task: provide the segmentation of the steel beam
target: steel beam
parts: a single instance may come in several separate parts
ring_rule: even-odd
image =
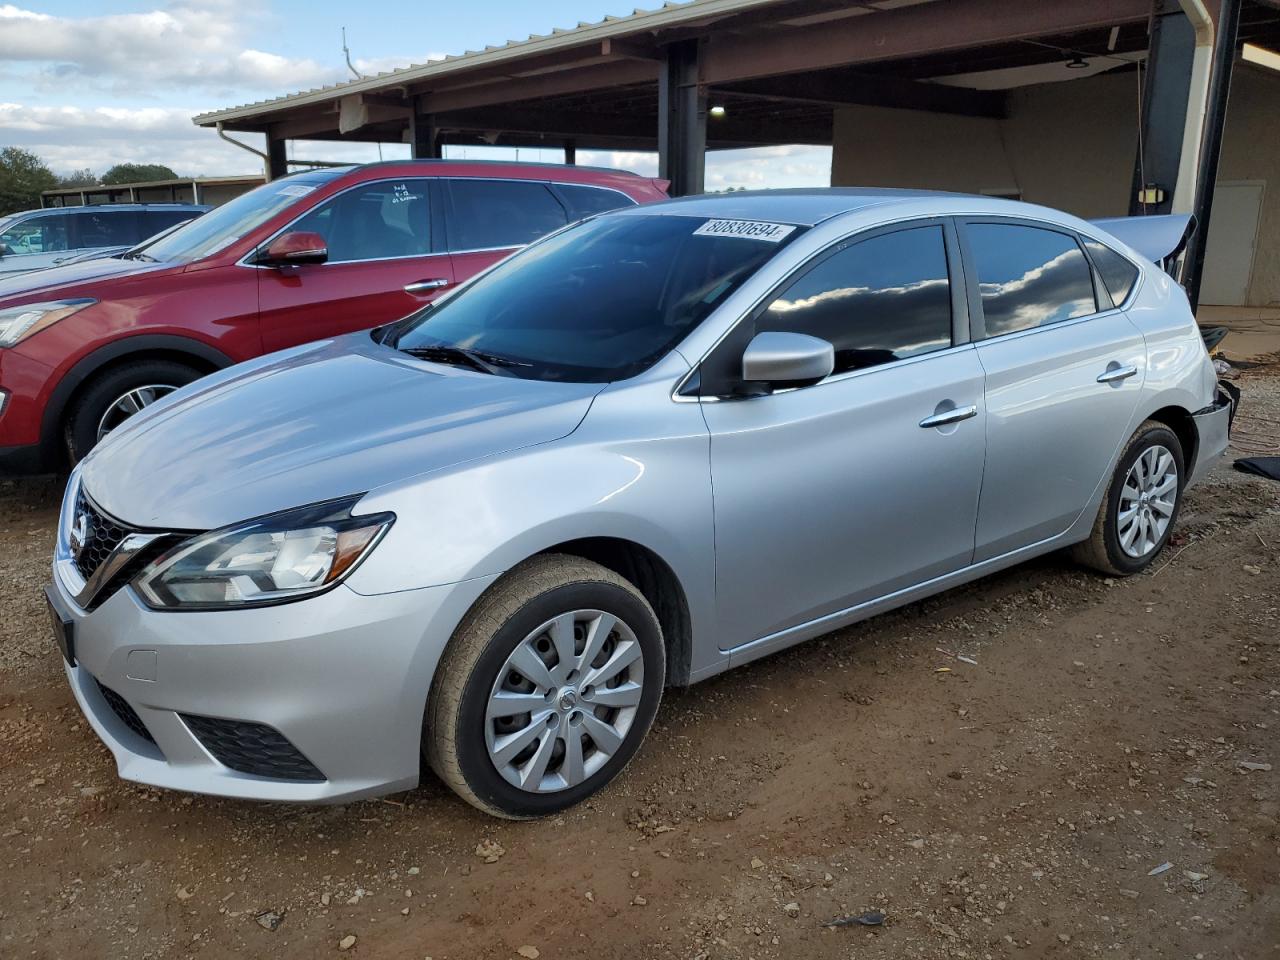
[[[755,35],[713,37],[702,50],[701,81],[712,86],[748,79],[919,56],[1017,40],[1065,34],[1148,19],[1151,0],[1059,0],[1055,2],[1028,2],[1024,0],[948,0],[944,3],[925,3],[878,12],[873,16],[823,22],[788,30],[782,43],[774,30]]]
[[[700,41],[690,39],[667,47],[665,62],[659,69],[659,106],[658,129],[659,176],[670,182],[669,194],[674,197],[703,193],[704,187],[707,108],[705,88],[700,83]]]
[[[443,156],[443,146],[434,116],[421,110],[420,106],[415,106],[410,117],[407,139],[411,147],[411,157],[415,159],[437,159]]]
[[[785,102],[810,103],[832,106],[855,105],[881,106],[978,117],[1003,118],[1006,114],[1006,94],[1002,91],[974,90],[883,75],[842,72],[838,74],[792,74],[719,86],[714,89],[737,96]]]
[[[1237,45],[1242,0],[1220,0],[1204,128],[1199,157],[1194,213],[1198,222],[1198,229],[1189,242],[1184,261],[1183,279],[1193,311],[1198,308],[1210,224]]]
[[[288,171],[286,152],[286,139],[275,134],[274,130],[268,130],[266,144],[267,159],[265,172],[267,180],[274,180],[287,175]]]
[[[1130,216],[1170,213],[1180,164],[1195,45],[1195,32],[1186,15],[1174,4],[1166,4],[1152,17],[1150,50],[1145,75],[1138,149],[1133,172],[1129,211]],[[1164,199],[1154,204],[1143,204],[1139,192],[1149,184],[1164,191]]]
[[[650,62],[627,59],[604,64],[598,64],[531,77],[513,78],[424,94],[419,98],[423,111],[439,113],[492,105],[505,105],[517,100],[521,101],[594,91],[614,87],[654,82],[655,66]]]

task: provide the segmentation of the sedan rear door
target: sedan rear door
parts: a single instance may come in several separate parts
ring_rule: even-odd
[[[961,231],[968,275],[976,281],[970,288],[970,313],[974,316],[977,353],[986,374],[987,441],[986,466],[978,515],[975,557],[976,563],[1040,542],[1064,532],[1086,509],[1129,431],[1146,371],[1145,340],[1123,310],[1116,309],[1073,232],[1046,223],[999,218],[963,221]]]
[[[967,307],[959,277],[959,255],[952,224],[934,219],[850,238],[810,263],[765,306],[726,338],[701,367],[703,410],[710,432],[710,454],[715,510],[717,605],[721,649],[749,648],[751,656],[789,643],[788,632],[969,565],[984,458],[983,372],[967,334]],[[758,395],[733,393],[744,347],[756,333],[773,330],[807,333],[835,344],[836,371],[815,385]]]

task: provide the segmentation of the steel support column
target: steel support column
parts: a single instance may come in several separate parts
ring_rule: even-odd
[[[1194,210],[1198,223],[1198,229],[1189,242],[1184,261],[1183,279],[1193,311],[1198,308],[1201,284],[1213,203],[1237,44],[1242,0],[1221,0],[1216,31],[1203,136],[1200,148]]]
[[[268,133],[266,143],[267,150],[266,175],[268,180],[274,180],[286,176],[288,172],[286,153],[286,140],[275,137]]]
[[[1142,117],[1138,126],[1138,155],[1133,164],[1133,188],[1129,195],[1129,215],[1167,214],[1174,203],[1174,189],[1178,184],[1178,169],[1183,153],[1183,128],[1187,120],[1187,99],[1192,81],[1192,61],[1196,55],[1196,30],[1177,4],[1167,0],[1163,3],[1157,0],[1155,17],[1151,18],[1151,51],[1148,56],[1142,103]],[[1139,194],[1148,185],[1165,191],[1164,201],[1144,205]]]
[[[699,82],[699,44],[695,39],[669,45],[659,73],[659,107],[658,130],[659,176],[670,181],[669,194],[674,197],[703,193],[704,188],[707,104],[705,91]]]
[[[1157,0],[1155,14],[1152,19],[1150,50],[1145,76],[1138,150],[1134,168],[1129,210],[1130,215],[1170,213],[1179,170],[1195,46],[1195,31],[1190,21],[1173,0]],[[1141,202],[1140,191],[1149,184],[1164,191],[1163,201],[1146,205]]]
[[[563,143],[564,161],[565,165],[576,165],[576,140],[572,138],[566,138]]]
[[[411,148],[411,157],[415,159],[437,159],[442,157],[442,147],[438,129],[435,123],[434,115],[420,112],[416,105],[410,118],[409,137]]]

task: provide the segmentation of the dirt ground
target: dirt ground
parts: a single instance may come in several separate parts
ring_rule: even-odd
[[[41,605],[60,489],[52,482],[0,483],[0,958],[310,957],[341,954],[385,958],[830,958],[1280,958],[1280,485],[1229,470],[1239,451],[1280,453],[1280,375],[1265,368],[1241,376],[1246,401],[1231,457],[1188,498],[1174,543],[1148,573],[1125,581],[1104,580],[1056,555],[826,637],[666,698],[655,729],[628,772],[598,799],[553,821],[500,823],[472,811],[431,780],[412,793],[342,807],[302,808],[190,797],[126,784],[71,701]],[[883,927],[824,927],[824,921],[874,909],[887,917]]]

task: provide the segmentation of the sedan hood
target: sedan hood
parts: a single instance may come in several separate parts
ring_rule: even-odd
[[[172,394],[119,428],[86,458],[82,466],[83,487],[105,511],[132,525],[162,529],[207,530],[280,510],[360,492],[459,463],[561,438],[577,428],[602,384],[547,383],[479,373],[420,361],[376,343],[365,333],[322,342],[242,364]]]
[[[0,279],[0,306],[6,306],[10,300],[16,304],[35,301],[36,294],[47,294],[40,299],[53,299],[83,284],[91,282],[99,283],[119,277],[131,277],[142,273],[174,268],[175,264],[140,260],[125,260],[108,256],[100,259],[90,259],[34,271]]]

